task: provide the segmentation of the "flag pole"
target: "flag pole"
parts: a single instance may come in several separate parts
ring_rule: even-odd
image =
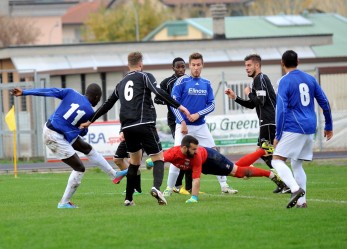
[[[16,154],[17,150],[16,137],[16,131],[17,130],[13,131],[13,138],[14,152],[13,156],[14,160],[14,177],[17,178],[17,172],[18,174],[17,167],[17,152]]]

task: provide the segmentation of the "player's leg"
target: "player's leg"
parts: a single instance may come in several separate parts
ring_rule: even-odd
[[[118,172],[112,168],[112,167],[106,160],[103,156],[94,149],[93,150],[92,146],[79,137],[78,137],[74,143],[73,142],[72,146],[75,150],[80,152],[86,155],[86,156],[90,162],[98,166],[113,180],[119,177],[123,176],[127,174],[127,170],[122,171],[118,171]]]
[[[306,143],[307,138],[308,135],[301,134],[288,132],[284,132],[280,140],[275,149],[273,156],[272,165],[277,172],[277,173],[285,184],[290,188],[292,194],[290,200],[287,205],[287,208],[290,208],[294,206],[299,198],[305,194],[305,191],[299,186],[294,177],[292,172],[286,164],[285,162],[287,158],[298,158],[302,150]]]
[[[51,150],[54,155],[72,168],[73,170],[70,175],[69,179],[62,198],[58,204],[58,208],[77,208],[70,200],[80,184],[84,174],[85,168],[82,162],[75,152],[71,144],[66,141],[63,135],[51,130],[44,126],[43,132],[43,136],[44,144]]]
[[[168,177],[167,182],[167,186],[163,193],[165,197],[169,197],[171,195],[179,174],[180,173],[180,169],[171,164],[170,163]],[[180,145],[181,143],[181,141],[184,136],[181,132],[181,126],[180,124],[176,124],[175,135],[175,140],[174,145]]]
[[[151,195],[157,199],[159,205],[166,205],[167,201],[166,200],[160,191],[160,188],[162,184],[164,175],[164,160],[163,156],[162,147],[160,141],[155,125],[151,124],[146,125],[141,125],[139,132],[137,135],[138,140],[140,137],[141,144],[144,150],[151,158],[153,162],[153,186],[151,190]],[[126,141],[128,141],[127,139],[126,137]]]
[[[197,138],[199,142],[199,145],[202,146],[210,148],[215,148],[213,149],[217,150],[214,140],[206,124],[202,124],[204,125],[196,126],[189,126],[188,131],[189,129],[189,133]],[[237,192],[239,191],[232,188],[232,187],[228,185],[227,181],[227,177],[224,175],[216,175],[217,179],[219,182],[221,190],[222,193],[233,194],[239,193]]]
[[[299,159],[291,159],[291,169],[292,167],[294,177],[299,186],[305,191],[305,195],[298,199],[297,203],[297,207],[300,207],[307,208],[306,193],[307,186],[306,188],[307,178],[302,164],[304,159],[306,161],[311,161],[313,156],[313,135],[308,135],[308,139],[306,140],[306,144],[304,145],[302,150],[298,158],[301,158]]]
[[[258,145],[261,149],[263,141],[267,141],[268,143],[273,144],[273,141],[275,136],[275,132],[276,128],[275,125],[266,125],[260,127],[260,131],[258,141]],[[261,157],[266,164],[271,170],[273,168],[271,164],[272,156],[273,155],[265,155]]]

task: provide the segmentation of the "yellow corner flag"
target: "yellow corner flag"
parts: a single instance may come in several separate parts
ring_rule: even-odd
[[[16,125],[15,112],[14,105],[13,105],[9,112],[6,114],[5,119],[5,120],[10,131],[16,131]]]

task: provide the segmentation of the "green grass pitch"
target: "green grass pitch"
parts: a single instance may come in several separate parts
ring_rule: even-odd
[[[175,194],[168,199],[168,206],[159,206],[154,198],[150,196],[149,191],[152,184],[152,171],[142,170],[142,182],[143,194],[134,198],[136,206],[127,207],[123,206],[124,198],[123,193],[127,181],[123,180],[119,185],[112,184],[107,175],[96,169],[88,169],[72,201],[80,207],[76,209],[57,209],[57,204],[64,191],[69,173],[45,173],[19,174],[18,179],[10,175],[0,175],[0,249],[35,248],[39,249],[56,248],[139,248],[160,249],[165,248],[180,249],[191,248],[226,249],[233,248],[242,249],[267,248],[282,249],[295,248],[306,249],[347,248],[347,190],[346,186],[347,164],[332,165],[335,163],[307,163],[305,167],[308,180],[308,189],[307,193],[308,209],[285,209],[290,194],[272,194],[275,186],[268,178],[254,178],[247,180],[228,177],[229,184],[240,192],[235,195],[221,194],[218,182],[215,176],[202,175],[201,188],[206,194],[200,196],[198,204],[186,204],[187,196]],[[162,191],[166,184],[168,169],[166,169]]]

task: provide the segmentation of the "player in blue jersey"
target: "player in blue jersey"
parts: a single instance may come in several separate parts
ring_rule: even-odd
[[[298,63],[298,57],[296,52],[289,50],[282,55],[281,64],[286,74],[278,81],[278,87],[276,113],[276,135],[274,141],[275,150],[273,154],[272,166],[274,167],[283,181],[291,190],[292,195],[287,205],[287,209],[296,206],[305,208],[307,207],[305,194],[306,190],[306,175],[302,165],[303,161],[311,161],[313,154],[313,139],[316,132],[317,121],[314,104],[314,99],[316,99],[323,112],[325,119],[324,137],[329,141],[333,135],[333,127],[330,106],[326,96],[314,77],[302,71],[297,69]],[[288,168],[285,162],[287,158],[291,158],[291,167],[293,172]]]
[[[213,90],[210,81],[201,77],[201,73],[203,66],[203,56],[199,53],[192,53],[189,58],[189,65],[191,72],[191,76],[185,75],[177,80],[172,90],[171,96],[188,109],[191,115],[187,117],[183,116],[180,112],[173,108],[172,110],[176,117],[176,121],[175,140],[174,145],[180,145],[182,139],[187,133],[197,138],[201,146],[212,148],[216,147],[214,140],[209,130],[205,121],[205,116],[214,111],[215,106]],[[164,192],[164,196],[171,196],[178,175],[180,170],[172,164],[170,166],[166,190]],[[217,176],[218,180],[219,180],[222,193],[229,193],[233,194],[238,192],[228,186],[226,176]]]
[[[31,95],[35,96],[52,97],[61,99],[61,103],[55,111],[50,117],[43,128],[43,138],[46,145],[53,153],[58,158],[71,167],[73,170],[70,175],[64,194],[61,200],[58,204],[58,208],[77,208],[70,200],[80,184],[85,171],[85,168],[76,151],[83,153],[93,163],[97,165],[114,180],[119,177],[124,176],[128,170],[116,172],[103,157],[103,156],[93,149],[91,145],[84,141],[81,137],[87,134],[88,129],[79,129],[80,124],[87,121],[94,113],[93,107],[95,107],[100,100],[102,93],[101,89],[97,84],[93,83],[88,86],[86,90],[86,94],[82,95],[74,90],[66,88],[65,89],[53,88],[40,88],[23,90],[19,88],[15,88],[10,92],[15,96],[27,96]]]

